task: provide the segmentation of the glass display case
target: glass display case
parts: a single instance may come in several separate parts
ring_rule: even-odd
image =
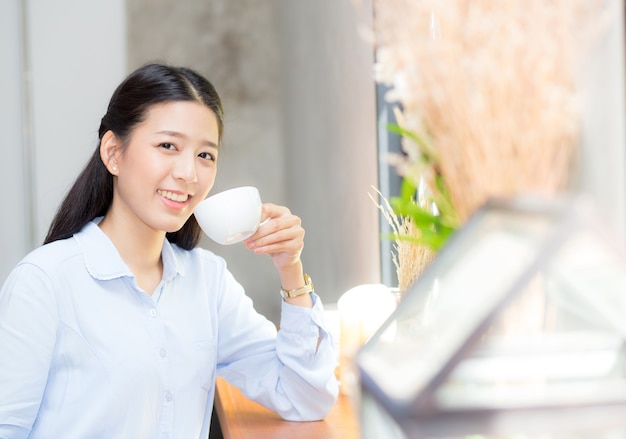
[[[400,302],[393,314],[360,350],[355,358],[360,380],[362,430],[364,438],[500,438],[515,439],[538,438],[626,438],[626,375],[624,342],[626,338],[626,264],[620,243],[609,233],[587,199],[576,197],[550,200],[522,198],[490,202],[475,214],[454,236]]]

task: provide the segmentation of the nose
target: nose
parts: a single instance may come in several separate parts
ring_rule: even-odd
[[[175,167],[173,171],[173,177],[180,180],[184,181],[186,183],[194,183],[198,182],[198,176],[196,168],[195,157],[188,158],[190,157],[181,156],[177,161]]]

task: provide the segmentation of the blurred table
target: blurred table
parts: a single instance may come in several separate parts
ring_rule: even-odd
[[[224,439],[358,439],[360,435],[357,414],[351,402],[346,396],[340,395],[338,401],[324,420],[311,422],[299,422],[285,421],[278,415],[243,396],[239,390],[222,379],[218,377],[216,387],[215,406]]]

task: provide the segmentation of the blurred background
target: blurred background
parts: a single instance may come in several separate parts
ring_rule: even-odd
[[[4,135],[0,177],[5,195],[0,224],[0,277],[3,281],[12,267],[31,249],[41,244],[57,206],[97,144],[97,130],[113,89],[130,71],[147,62],[156,60],[197,69],[212,81],[223,99],[226,113],[225,136],[214,192],[239,185],[257,185],[264,201],[284,204],[302,218],[306,233],[303,263],[324,302],[334,302],[342,292],[355,284],[380,281],[378,212],[367,194],[377,185],[376,109],[375,88],[372,75],[373,50],[357,32],[367,19],[368,4],[356,9],[350,1],[160,0],[57,0],[1,0],[0,4],[1,78],[0,126]],[[258,310],[277,322],[280,308],[279,280],[268,257],[251,255],[242,245],[221,247],[205,239],[201,244],[226,258],[231,270],[248,291]]]
[[[333,303],[347,289],[362,283],[393,283],[388,241],[380,239],[381,224],[378,211],[369,196],[374,186],[393,196],[392,176],[384,161],[385,152],[396,147],[379,125],[389,115],[373,77],[374,51],[362,32],[372,21],[371,1],[331,0],[93,0],[86,2],[75,0],[1,0],[0,5],[0,125],[3,135],[0,177],[4,195],[0,225],[0,280],[30,250],[41,244],[55,209],[97,144],[97,128],[115,86],[134,68],[153,60],[192,67],[209,78],[222,96],[226,112],[226,127],[215,191],[242,185],[258,186],[264,201],[284,204],[302,218],[306,233],[303,263],[324,303]],[[619,238],[623,241],[626,210],[624,107],[623,27],[607,35],[591,72],[584,72],[595,86],[587,104],[579,171],[575,177],[575,186],[592,194]],[[225,257],[237,279],[244,285],[259,311],[277,323],[280,309],[279,281],[269,258],[252,255],[241,245],[221,247],[205,239],[201,245]]]

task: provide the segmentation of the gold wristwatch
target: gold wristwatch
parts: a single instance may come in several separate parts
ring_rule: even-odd
[[[311,279],[308,274],[304,274],[305,286],[298,288],[287,290],[281,287],[280,293],[283,298],[292,298],[313,292],[314,290],[313,284]]]

